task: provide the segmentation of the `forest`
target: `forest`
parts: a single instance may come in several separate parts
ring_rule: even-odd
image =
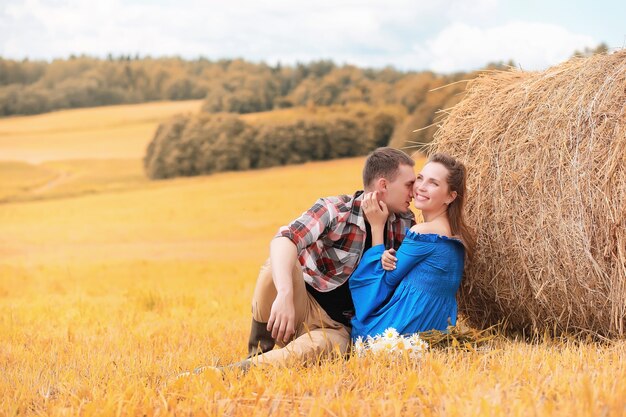
[[[239,59],[205,59],[186,60],[177,57],[159,58],[108,55],[106,59],[82,56],[46,61],[0,59],[0,116],[37,114],[62,109],[169,100],[204,99],[201,113],[194,115],[181,115],[162,123],[147,150],[144,160],[146,171],[151,178],[165,178],[181,175],[197,175],[226,170],[239,170],[365,154],[378,146],[419,147],[430,142],[437,124],[450,108],[462,99],[467,83],[483,71],[515,67],[513,62],[487,64],[482,70],[469,73],[439,74],[429,71],[400,71],[391,67],[375,69],[336,64],[328,59],[290,65],[257,63]],[[606,45],[599,45],[597,49],[574,53],[580,55],[606,51]],[[245,119],[244,115],[257,113],[265,116]],[[279,122],[270,114],[280,112]]]

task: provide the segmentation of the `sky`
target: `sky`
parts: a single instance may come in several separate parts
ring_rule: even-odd
[[[479,69],[489,62],[513,62],[524,70],[540,70],[568,59],[575,51],[605,43],[613,50],[626,47],[626,1],[610,0],[580,1],[576,0],[535,0],[515,1],[493,0],[319,0],[311,1],[289,0],[153,0],[0,0],[0,57],[15,59],[52,59],[84,54],[100,57],[109,55],[176,56],[192,59],[202,56],[210,59],[241,58],[257,62],[290,64],[329,58],[336,63],[378,68],[390,66],[403,70],[429,70],[446,73]]]

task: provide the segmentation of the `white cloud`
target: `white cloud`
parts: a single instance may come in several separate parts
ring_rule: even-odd
[[[24,0],[12,2],[0,11],[12,26],[0,28],[0,54],[41,57],[66,56],[71,53],[105,54],[109,52],[134,52],[160,54],[200,54],[215,53],[222,56],[233,56],[252,53],[260,58],[272,54],[274,48],[288,55],[341,55],[344,50],[367,49],[392,52],[400,47],[406,47],[418,33],[440,25],[459,13],[469,14],[465,0],[446,0],[438,2],[416,2],[412,0],[375,0],[366,2],[351,0],[287,1],[259,2],[255,0],[229,0],[222,2],[191,0],[148,2],[113,0],[98,2],[75,0]],[[475,14],[492,6],[495,0],[478,0],[476,6],[471,9]],[[7,50],[7,44],[14,44],[20,50]]]
[[[0,55],[13,58],[52,58],[84,53],[102,57],[108,54],[175,55],[192,58],[202,55],[210,58],[243,57],[251,60],[290,63],[329,58],[337,62],[380,67],[391,64],[403,69],[429,69],[447,72],[481,67],[488,61],[513,59],[525,68],[533,68],[552,64],[570,55],[574,49],[594,45],[593,39],[571,33],[555,25],[524,23],[511,23],[482,30],[497,13],[498,0],[444,0],[437,2],[406,0],[320,0],[316,1],[278,0],[263,2],[248,0],[209,1],[203,0],[153,0],[149,1],[111,0],[100,2],[73,0],[20,0],[3,6],[0,0]]]
[[[499,5],[499,0],[450,0],[443,6],[445,7],[444,11],[445,15],[450,21],[455,22],[462,21],[466,23],[479,22],[483,22],[489,20],[497,10]]]
[[[477,69],[489,62],[506,61],[511,60],[526,70],[542,69],[562,61],[571,56],[574,50],[597,46],[598,42],[589,36],[572,33],[557,25],[527,22],[513,22],[500,26],[484,29],[463,24],[454,24],[444,29],[435,38],[414,46],[415,60],[429,62],[432,70],[440,72],[450,72],[468,69]]]

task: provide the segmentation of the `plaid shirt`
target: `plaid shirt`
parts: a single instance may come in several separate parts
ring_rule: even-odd
[[[325,292],[333,290],[346,282],[358,264],[362,255],[366,238],[366,227],[361,205],[364,195],[364,191],[357,191],[353,196],[347,195],[321,198],[308,210],[288,225],[281,227],[275,237],[287,237],[296,245],[303,271],[305,281],[318,291]],[[391,213],[387,221],[387,235],[385,240],[387,247],[397,249],[405,236],[405,229],[415,224],[414,214],[410,212],[398,215]]]

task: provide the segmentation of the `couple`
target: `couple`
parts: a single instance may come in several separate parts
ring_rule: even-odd
[[[457,312],[455,296],[461,280],[466,256],[471,255],[474,240],[464,221],[465,169],[461,163],[444,154],[434,154],[416,178],[414,171],[414,161],[404,152],[391,148],[378,148],[367,157],[363,172],[364,191],[358,191],[354,194],[319,199],[312,207],[288,225],[281,228],[270,244],[270,257],[260,271],[253,297],[252,320],[247,359],[227,367],[246,369],[253,364],[284,364],[291,360],[314,361],[327,354],[345,355],[353,339],[381,333],[388,327],[394,327],[402,335],[434,329],[445,330],[449,322],[455,325]],[[410,207],[411,199],[423,215],[424,222],[417,225]]]

